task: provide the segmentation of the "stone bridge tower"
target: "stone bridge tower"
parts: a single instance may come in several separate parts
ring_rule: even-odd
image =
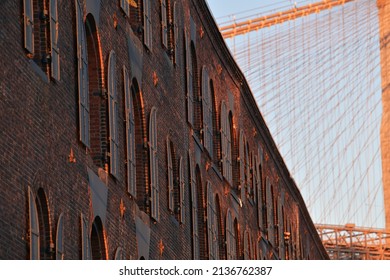
[[[382,101],[383,111],[380,136],[381,145],[382,165],[384,195],[385,215],[386,223],[385,228],[390,231],[390,1],[386,0],[377,0],[379,22],[380,34],[380,53],[382,86]]]

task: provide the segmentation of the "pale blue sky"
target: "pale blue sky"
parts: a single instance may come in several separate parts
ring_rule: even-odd
[[[359,226],[383,228],[384,224],[379,137],[379,128],[381,116],[381,102],[378,36],[378,25],[374,15],[376,6],[369,0],[363,0],[359,4],[347,5],[342,9],[327,12],[315,22],[313,16],[298,22],[303,23],[310,23],[303,29],[299,29],[293,46],[281,39],[290,27],[288,23],[279,27],[265,29],[260,32],[226,40],[228,44],[245,74],[272,134],[289,169],[303,195],[315,223],[337,224],[354,223]],[[238,21],[262,15],[267,15],[316,2],[321,0],[238,0],[206,0],[218,24],[224,25],[233,20]],[[295,105],[296,100],[310,98],[312,90],[323,93],[305,108]],[[298,76],[295,82],[285,82],[298,68],[307,70],[302,77]],[[275,98],[281,89],[280,84],[285,91],[292,93],[293,98]],[[323,60],[313,59],[304,49],[322,53]],[[319,102],[329,94],[333,101],[341,99],[340,104]],[[328,36],[310,37],[311,27],[318,25],[317,33]],[[328,114],[317,105],[337,108]],[[319,62],[323,67],[309,69],[306,65]],[[270,40],[263,45],[255,41],[268,36]],[[345,57],[333,65],[326,62],[339,57]],[[278,55],[274,52],[278,45],[286,47]],[[251,45],[250,57],[241,50]],[[349,35],[344,39],[338,35],[344,32]],[[303,125],[299,123],[310,119],[310,123]],[[359,18],[362,22],[358,25],[354,20]],[[291,51],[294,46],[301,46],[295,51]],[[262,55],[264,62],[257,61]],[[314,137],[317,135],[328,135],[325,137]],[[362,98],[356,97],[360,91]],[[343,25],[340,20],[349,22]],[[296,64],[287,63],[296,60]],[[354,101],[357,106],[350,106]],[[327,22],[328,16],[333,19]],[[343,73],[336,70],[344,69]],[[332,80],[338,83],[328,83]],[[290,38],[288,34],[283,38]],[[340,95],[333,94],[340,91]],[[309,94],[303,95],[306,90]]]

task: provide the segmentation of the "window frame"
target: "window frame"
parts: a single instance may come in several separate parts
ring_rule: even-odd
[[[143,35],[144,40],[144,44],[150,52],[152,49],[152,24],[151,5],[151,1],[149,0],[143,0],[143,15],[144,23],[143,21],[144,27]]]
[[[24,21],[24,47],[28,52],[29,54],[33,55],[34,53],[34,19],[33,4],[33,0],[23,0]]]
[[[78,84],[79,118],[79,132],[80,140],[86,147],[90,148],[89,114],[89,110],[88,69],[88,56],[86,44],[86,34],[83,17],[83,10],[80,4],[79,0],[75,0],[76,14],[76,26],[77,48],[78,70]]]
[[[185,187],[184,168],[184,162],[183,157],[180,157],[179,162],[179,185],[180,195],[179,199],[180,211],[180,223],[183,224],[185,223]]]
[[[39,260],[40,258],[40,241],[39,222],[38,211],[35,199],[35,197],[29,185],[28,187],[28,191],[29,211],[29,223],[30,245],[30,260]]]
[[[61,213],[58,219],[57,225],[56,238],[56,259],[59,260],[63,260],[64,258],[64,217],[63,213]]]
[[[127,174],[127,190],[130,195],[134,197],[138,196],[137,195],[136,176],[136,161],[135,138],[135,122],[133,99],[132,93],[131,91],[129,74],[127,68],[123,65],[124,90],[125,98],[125,111],[126,133],[126,152]]]
[[[196,179],[195,166],[191,155],[189,151],[189,172],[190,176],[189,177],[191,193],[191,204],[192,212],[191,210],[192,216],[192,224],[193,254],[193,258],[196,260],[200,259],[199,239],[198,228],[199,227],[198,222],[197,194],[196,189]]]
[[[58,16],[58,4],[57,0],[50,0],[49,8],[50,18],[50,36],[51,58],[51,77],[56,80],[60,82],[60,54],[58,44],[58,33],[59,29]]]
[[[108,102],[109,124],[109,131],[110,153],[110,173],[117,179],[119,179],[119,143],[118,120],[119,111],[118,104],[118,98],[116,80],[116,56],[115,51],[111,50],[109,55],[108,64],[108,73],[107,77],[108,91]]]
[[[160,217],[159,208],[159,196],[158,173],[158,156],[157,151],[158,153],[157,144],[157,111],[156,107],[152,107],[150,115],[149,126],[149,146],[150,168],[150,186],[151,194],[150,192],[151,206],[151,216],[155,221],[159,221],[159,215]]]

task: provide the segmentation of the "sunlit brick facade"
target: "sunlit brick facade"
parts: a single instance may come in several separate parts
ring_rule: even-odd
[[[142,0],[131,1],[85,0],[62,1],[52,0],[35,0],[7,1],[0,3],[0,15],[2,19],[0,60],[2,68],[0,75],[0,180],[0,259],[271,259],[328,259],[303,200],[276,147],[257,107],[246,80],[230,54],[204,1]]]

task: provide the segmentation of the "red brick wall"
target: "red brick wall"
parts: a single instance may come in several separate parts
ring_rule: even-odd
[[[104,169],[106,161],[100,162],[93,158],[100,154],[105,156],[105,151],[86,147],[79,141],[78,112],[76,31],[76,21],[74,1],[62,1],[59,7],[59,43],[61,66],[61,80],[57,82],[43,80],[23,48],[23,1],[6,1],[2,6],[0,17],[6,19],[0,32],[0,60],[1,64],[0,81],[0,176],[0,259],[29,259],[29,225],[27,187],[31,187],[36,196],[39,186],[44,189],[48,202],[51,238],[54,242],[58,216],[64,212],[64,242],[66,259],[81,259],[81,234],[80,217],[81,213],[86,216],[91,226],[94,219],[88,184],[87,167],[99,174],[99,167]],[[239,129],[244,129],[251,151],[257,153],[258,144],[264,149],[263,179],[268,177],[272,184],[285,191],[284,207],[288,217],[304,233],[305,243],[310,245],[310,257],[316,259],[325,258],[325,253],[315,231],[302,199],[283,162],[257,109],[245,80],[227,52],[203,1],[177,1],[181,9],[178,62],[175,66],[161,43],[160,6],[158,1],[152,1],[153,44],[150,51],[143,47],[142,81],[138,81],[141,89],[145,118],[143,122],[148,136],[149,112],[154,105],[157,109],[158,146],[160,199],[160,221],[150,223],[150,259],[192,259],[191,209],[188,168],[188,150],[199,166],[205,196],[206,182],[210,181],[213,186],[214,194],[218,194],[221,227],[219,231],[219,238],[224,238],[227,208],[232,209],[233,217],[238,219],[240,235],[240,249],[239,256],[243,256],[244,231],[248,230],[256,242],[264,233],[258,229],[257,216],[257,203],[252,204],[243,196],[241,208],[232,195],[237,186],[231,186],[221,177],[220,168],[194,140],[194,132],[186,120],[185,66],[183,29],[190,26],[190,14],[196,24],[196,49],[198,78],[202,66],[206,65],[213,83],[218,127],[220,127],[220,105],[223,99],[233,111],[233,126],[237,137]],[[108,258],[113,259],[118,246],[122,247],[126,258],[138,258],[135,228],[135,219],[139,210],[148,211],[141,199],[137,201],[128,195],[126,181],[126,147],[123,76],[121,68],[125,65],[131,76],[134,71],[131,66],[126,37],[126,25],[131,24],[133,30],[137,30],[138,20],[125,18],[119,6],[119,1],[101,0],[100,20],[97,24],[103,67],[91,61],[90,65],[102,78],[90,79],[91,90],[104,87],[107,80],[107,65],[109,50],[114,50],[117,57],[116,73],[119,110],[119,180],[108,175],[107,185],[108,189],[107,218],[104,228]],[[182,155],[185,168],[186,191],[185,196],[186,211],[184,224],[180,224],[176,215],[168,212],[166,146],[167,135],[175,147],[176,162]],[[137,169],[148,175],[146,154],[141,165],[137,157]],[[102,128],[98,141],[101,148],[105,146],[107,127]],[[104,112],[105,100],[100,97],[97,103]],[[70,162],[68,157],[72,148],[76,162]],[[119,208],[122,199],[125,209],[123,219]],[[100,116],[100,126],[107,121],[107,116]],[[159,247],[161,240],[165,247],[161,256]],[[95,119],[91,119],[91,135],[95,126]],[[228,91],[232,92],[234,100],[229,100]],[[91,111],[96,102],[90,99]],[[226,252],[220,252],[220,257],[226,258]],[[146,177],[143,183],[147,187],[149,181]],[[154,83],[153,72],[159,81]],[[213,143],[219,150],[221,144]],[[207,251],[207,243],[201,246]],[[219,249],[224,248],[222,239]],[[115,18],[118,24],[115,29]]]

